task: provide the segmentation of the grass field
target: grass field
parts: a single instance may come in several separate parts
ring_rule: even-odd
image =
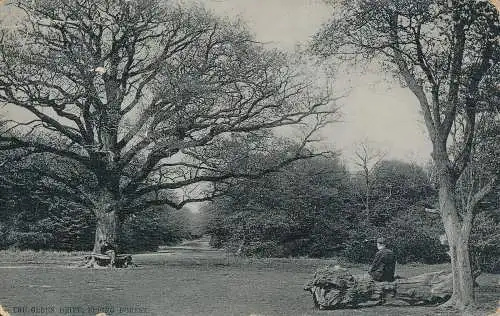
[[[198,251],[186,249],[159,253],[134,255],[134,261],[140,266],[128,269],[103,269],[93,270],[78,267],[82,253],[22,252],[0,252],[0,303],[13,315],[93,315],[105,310],[110,315],[310,315],[395,315],[457,315],[451,311],[444,311],[436,307],[373,307],[354,310],[318,311],[313,308],[311,297],[302,288],[317,267],[338,262],[331,260],[297,259],[247,259],[229,256],[220,251]],[[484,275],[479,278],[478,302],[483,308],[475,314],[487,315],[493,312],[500,297],[499,275]],[[448,269],[448,265],[437,265],[429,266],[416,264],[397,267],[397,275],[410,276],[430,271]],[[368,267],[361,265],[349,265],[353,273],[363,273]]]

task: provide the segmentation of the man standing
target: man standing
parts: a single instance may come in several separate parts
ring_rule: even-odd
[[[377,247],[379,251],[376,254],[373,262],[369,272],[370,276],[376,281],[385,281],[390,282],[394,281],[395,263],[395,258],[394,254],[391,250],[386,248],[386,242],[384,238],[377,238]]]

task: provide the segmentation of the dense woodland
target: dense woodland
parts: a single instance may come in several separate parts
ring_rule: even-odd
[[[0,249],[6,249],[63,250],[67,251],[82,250],[91,250],[94,241],[96,225],[96,219],[91,209],[80,204],[69,197],[61,197],[53,194],[54,186],[46,189],[47,178],[40,177],[38,173],[30,171],[36,165],[41,168],[49,168],[43,164],[43,156],[22,161],[16,161],[4,164],[0,184],[2,191],[0,221]],[[191,236],[190,212],[186,209],[178,210],[167,207],[152,207],[141,212],[137,215],[131,215],[125,219],[121,229],[120,243],[122,251],[143,251],[156,250],[159,245],[166,245],[178,242]],[[64,161],[53,162],[59,169],[64,167]],[[28,170],[25,164],[31,165]]]
[[[425,168],[413,163],[382,159],[376,162],[369,172],[369,208],[366,207],[367,182],[363,171],[348,170],[340,156],[322,157],[296,162],[279,171],[271,173],[261,178],[240,180],[222,197],[205,204],[197,214],[186,208],[180,209],[152,207],[127,218],[121,228],[120,244],[123,251],[134,252],[155,251],[159,245],[174,244],[184,239],[196,238],[204,233],[211,235],[211,245],[241,255],[263,257],[344,257],[352,262],[369,263],[375,252],[374,241],[378,236],[386,236],[400,263],[418,262],[431,263],[448,262],[447,247],[441,244],[439,238],[444,232],[439,216],[436,212],[437,195],[431,165]],[[90,250],[94,239],[95,220],[91,211],[70,200],[52,196],[49,191],[44,193],[36,174],[16,169],[17,162],[4,169],[1,181],[3,196],[1,203],[1,248],[31,249]],[[478,216],[472,236],[474,258],[484,271],[500,271],[500,215],[497,195],[491,194],[482,205],[485,211]]]
[[[283,257],[294,256],[317,257],[343,256],[353,262],[370,262],[376,250],[374,241],[377,237],[386,236],[400,263],[416,262],[435,263],[448,261],[447,248],[441,244],[439,238],[445,232],[435,207],[437,200],[436,186],[432,183],[432,170],[414,164],[396,160],[380,160],[370,174],[370,207],[365,208],[366,187],[363,172],[348,171],[339,158],[320,158],[295,163],[282,171],[254,181],[242,181],[226,196],[207,206],[204,211],[208,213],[208,232],[212,237],[212,244],[216,247],[223,247],[245,255],[270,257],[279,256]],[[481,264],[483,270],[498,271],[500,250],[498,246],[500,239],[498,197],[493,194],[483,205],[491,211],[478,215],[472,237],[472,246],[476,262]]]

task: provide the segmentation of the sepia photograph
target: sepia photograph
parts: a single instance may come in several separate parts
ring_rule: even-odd
[[[500,316],[500,33],[500,0],[0,0],[0,316],[334,316]]]

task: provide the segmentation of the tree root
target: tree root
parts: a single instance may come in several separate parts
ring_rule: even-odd
[[[452,296],[449,300],[438,306],[439,309],[448,310],[458,310],[457,306],[456,305],[456,299]]]
[[[87,268],[103,269],[110,268],[118,268],[137,267],[136,263],[133,263],[131,255],[122,255],[112,256],[100,254],[92,254],[85,257],[84,262],[81,266]]]

